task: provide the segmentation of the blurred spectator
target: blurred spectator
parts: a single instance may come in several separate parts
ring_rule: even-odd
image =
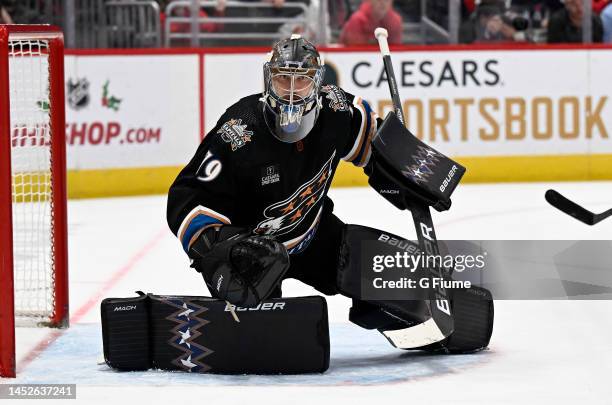
[[[320,5],[320,0],[311,0],[306,13],[302,16],[306,19],[306,23],[284,23],[279,30],[282,35],[282,37],[287,38],[294,34],[299,34],[310,41],[315,43],[320,29],[319,23]],[[328,20],[324,23],[329,27],[329,16],[326,16]]]
[[[402,0],[394,2],[394,8],[401,16],[404,22],[414,22],[416,23],[421,21],[421,0]]]
[[[264,2],[272,4],[276,7],[279,8],[283,6],[285,2],[285,0],[263,0]]]
[[[312,39],[316,38],[318,34],[318,15],[320,11],[319,6],[320,0],[246,0],[247,2],[269,4],[273,6],[272,8],[250,8],[242,11],[240,16],[253,18],[254,20],[258,18],[298,18],[302,13],[307,21],[306,24],[289,22],[289,23],[272,22],[266,23],[254,22],[240,27],[246,32],[274,33],[278,32],[287,37],[294,33],[303,35],[307,38]],[[271,45],[271,39],[261,39],[257,40],[253,40],[248,44],[267,46]],[[306,11],[296,7],[291,7],[297,3],[301,3],[306,7]]]
[[[7,0],[0,0],[0,23],[5,24],[13,24],[13,21],[10,14],[8,10],[5,6],[8,5],[5,3],[8,3]]]
[[[511,6],[530,7],[532,8],[537,7],[544,7],[549,10],[553,12],[563,8],[563,0],[511,0]],[[598,1],[594,0],[592,1]]]
[[[324,43],[329,43],[331,38],[331,29],[330,25],[331,13],[327,13],[324,17],[326,21],[321,21],[321,10],[320,6],[321,2],[327,0],[310,0],[306,13],[302,16],[306,19],[306,23],[289,23],[283,24],[279,30],[283,38],[287,38],[291,36],[291,34],[299,34],[310,41],[314,43],[319,39],[322,39]],[[326,26],[327,38],[321,38],[321,32]],[[324,27],[320,25],[324,23]]]
[[[583,0],[565,0],[565,8],[559,10],[552,15],[548,24],[548,30],[547,35],[548,39],[548,43],[582,43]],[[602,42],[603,36],[603,28],[601,18],[597,15],[593,13],[592,20],[592,38],[593,42]]]
[[[332,29],[340,30],[341,28],[347,20],[352,11],[348,0],[328,0],[328,10],[330,18],[330,25]]]
[[[548,10],[552,13],[558,10],[563,8],[563,1],[561,0],[545,0],[544,2]]]
[[[276,8],[280,8],[285,4],[286,0],[239,0],[245,2],[257,3],[261,2],[262,3],[266,3],[274,5]]]
[[[603,37],[603,42],[612,43],[612,1],[601,11],[601,17],[603,25],[604,36]]]
[[[28,4],[27,2],[18,0],[0,0],[0,22],[19,24],[38,24],[45,23],[44,18],[36,7],[36,4]]]
[[[460,28],[460,43],[489,42],[499,42],[514,41],[517,30],[510,24],[504,20],[505,5],[504,1],[498,0],[482,0],[477,6],[474,13],[470,16],[469,20],[462,24]]]
[[[476,0],[464,0],[462,4],[463,8],[467,10],[470,14],[474,12],[476,7]]]
[[[393,0],[362,0],[361,6],[349,19],[344,26],[339,39],[339,42],[345,45],[370,44],[376,42],[374,35],[374,30],[378,27],[383,27],[387,29],[389,33],[388,42],[391,44],[401,44],[402,40],[402,18],[397,12],[393,10]]]
[[[191,22],[173,22],[170,26],[170,31],[173,33],[187,33],[191,31]],[[200,32],[217,32],[223,30],[223,24],[207,22],[209,23],[201,23],[199,27]],[[190,10],[190,6],[181,6],[175,8],[172,17],[190,17],[191,13]],[[226,0],[217,0],[217,1],[213,15],[219,17],[224,15],[226,6]],[[209,16],[201,7],[199,10],[199,18],[205,18]],[[164,26],[166,17],[164,10],[160,14],[160,21],[162,26]]]
[[[611,0],[593,0],[592,3],[592,7],[593,13],[595,13],[599,15],[608,4]]]

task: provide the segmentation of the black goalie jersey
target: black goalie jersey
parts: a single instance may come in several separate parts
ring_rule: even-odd
[[[338,87],[329,85],[322,88],[323,104],[315,127],[302,141],[295,143],[283,143],[271,134],[264,120],[261,94],[252,95],[242,99],[228,109],[212,131],[208,133],[187,166],[182,170],[169,191],[167,214],[168,223],[186,251],[203,228],[228,224],[247,228],[258,234],[273,235],[286,246],[291,255],[305,250],[317,231],[326,196],[340,158],[363,168],[368,163],[371,153],[371,140],[377,129],[376,115],[366,101],[346,93]]]

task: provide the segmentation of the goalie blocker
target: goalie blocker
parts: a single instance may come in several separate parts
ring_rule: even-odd
[[[326,299],[317,296],[266,300],[253,308],[234,307],[224,301],[203,297],[146,295],[140,292],[137,298],[107,298],[101,304],[102,327],[105,362],[111,367],[121,371],[135,371],[153,368],[204,373],[247,374],[287,374],[325,372],[329,365],[329,337]]]

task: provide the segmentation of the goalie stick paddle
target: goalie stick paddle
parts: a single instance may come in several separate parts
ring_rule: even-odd
[[[612,216],[612,208],[600,214],[595,214],[565,197],[555,190],[549,189],[545,194],[545,200],[554,207],[588,225],[594,225],[608,217]]]
[[[439,254],[439,249],[429,206],[423,203],[416,201],[409,202],[409,208],[412,213],[414,223],[417,232],[419,245],[420,249],[427,254]],[[454,321],[447,291],[442,290],[432,291],[428,304],[432,318],[440,332],[445,337],[450,336],[454,330]],[[378,42],[381,53],[383,57],[384,68],[386,73],[392,98],[394,111],[399,120],[405,125],[403,111],[396,80],[392,64],[388,42],[388,30],[379,27],[375,31],[375,36]],[[440,268],[433,268],[429,269],[432,277],[438,277],[443,274]]]

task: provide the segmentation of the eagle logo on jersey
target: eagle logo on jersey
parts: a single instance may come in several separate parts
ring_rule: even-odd
[[[336,151],[332,155],[315,176],[310,180],[298,188],[291,196],[284,200],[273,204],[269,206],[264,210],[263,214],[266,219],[258,224],[254,231],[256,234],[275,235],[280,235],[288,233],[297,227],[324,195],[326,187],[332,176],[332,166]]]
[[[326,93],[326,99],[330,101],[329,105],[335,112],[340,111],[348,111],[349,107],[348,103],[344,94],[337,86],[331,85],[327,85],[322,87],[321,91]]]
[[[247,125],[242,125],[242,119],[232,119],[231,120],[223,124],[217,132],[226,143],[230,143],[232,151],[235,151],[250,142],[253,135],[253,131],[246,130]]]
[[[427,182],[430,176],[434,173],[432,169],[433,169],[439,160],[438,153],[431,149],[423,146],[418,146],[417,151],[412,157],[412,159],[415,163],[409,166],[407,165],[405,170],[402,171],[403,174],[418,184]]]

